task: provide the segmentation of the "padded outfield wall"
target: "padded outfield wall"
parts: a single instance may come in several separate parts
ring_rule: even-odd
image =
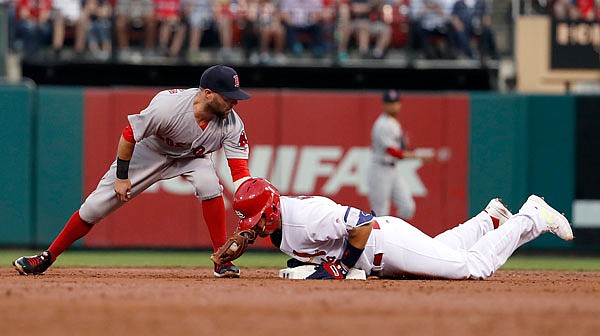
[[[408,159],[397,167],[407,175],[417,203],[417,214],[412,222],[428,234],[434,235],[480,211],[491,197],[501,196],[515,212],[530,193],[545,195],[551,203],[573,218],[572,209],[576,202],[576,172],[593,161],[576,156],[578,146],[588,148],[592,140],[578,139],[576,129],[578,117],[584,109],[586,118],[596,118],[591,111],[600,111],[600,97],[548,96],[448,93],[408,93],[404,96],[401,120],[413,148],[426,148],[436,153],[436,160],[428,163]],[[2,149],[4,157],[0,222],[0,245],[24,245],[45,247],[55,237],[86,195],[90,193],[115,157],[117,142],[128,115],[139,112],[160,89],[118,88],[105,89],[0,87],[2,119],[8,144]],[[282,90],[249,90],[254,98],[240,103],[236,109],[244,120],[251,147],[250,168],[253,175],[269,178],[287,195],[316,194],[328,196],[340,202],[367,209],[365,174],[368,161],[371,125],[381,110],[380,92],[320,91]],[[158,247],[209,248],[210,244],[200,205],[188,184],[179,178],[160,182],[104,220],[80,244],[89,247]],[[590,239],[565,243],[548,234],[527,247],[536,248],[598,248],[600,240]],[[225,187],[226,200],[231,199],[232,186],[227,165],[222,155],[216,154],[214,160]],[[235,227],[235,216],[227,201],[228,229],[230,233]],[[585,233],[591,237],[597,231],[592,224],[586,224]],[[266,247],[269,243],[263,240],[256,245]]]

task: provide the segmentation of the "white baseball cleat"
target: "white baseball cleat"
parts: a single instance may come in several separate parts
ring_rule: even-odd
[[[492,217],[498,219],[500,225],[504,224],[512,215],[512,214],[506,207],[502,202],[502,199],[498,198],[493,198],[488,204],[484,210]]]
[[[545,202],[543,198],[532,194],[523,205],[521,209],[528,207],[532,207],[536,209],[544,220],[545,220],[548,230],[556,235],[560,238],[566,241],[570,241],[574,238],[572,230],[569,222],[564,215],[561,214]]]

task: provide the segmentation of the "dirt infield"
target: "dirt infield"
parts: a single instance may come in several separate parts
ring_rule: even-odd
[[[600,272],[569,272],[501,271],[486,281],[390,280],[305,281],[278,279],[276,269],[243,269],[241,279],[214,279],[211,269],[116,268],[52,268],[45,276],[20,276],[11,268],[0,268],[0,335],[244,335],[446,335],[600,335]]]

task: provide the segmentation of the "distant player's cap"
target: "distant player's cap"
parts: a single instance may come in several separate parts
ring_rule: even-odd
[[[390,89],[385,91],[384,92],[382,98],[384,102],[396,102],[400,100],[400,96],[397,90]]]
[[[240,88],[239,79],[238,75],[234,69],[223,65],[216,65],[205,70],[200,79],[200,87],[202,88],[209,89],[220,94],[229,99],[242,100],[250,98],[251,96]]]

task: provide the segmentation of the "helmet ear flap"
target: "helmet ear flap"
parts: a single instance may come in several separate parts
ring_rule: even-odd
[[[279,191],[267,180],[260,178],[252,178],[243,182],[238,188],[234,196],[233,207],[240,218],[238,228],[243,229],[249,229],[255,226],[259,222],[261,217],[265,216],[265,229],[272,232],[276,230],[279,224],[279,217],[280,213],[279,202],[280,198]]]
[[[269,234],[277,230],[280,222],[280,198],[277,193],[273,193],[270,202],[269,206],[265,209],[266,220],[265,229]]]

